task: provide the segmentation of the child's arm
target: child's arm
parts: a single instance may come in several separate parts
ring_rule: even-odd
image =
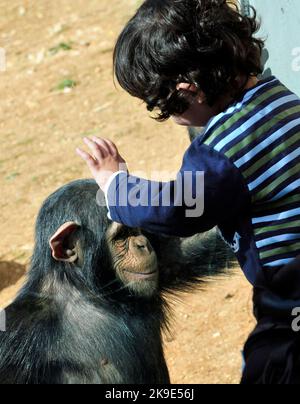
[[[81,157],[85,159],[92,173],[100,187],[105,191],[111,218],[115,221],[131,227],[139,227],[152,232],[183,237],[206,231],[226,221],[231,217],[237,217],[239,210],[245,207],[245,197],[248,193],[241,174],[227,158],[202,144],[196,139],[186,153],[177,180],[166,183],[152,182],[129,175],[126,169],[118,174],[120,164],[124,164],[124,160],[120,156],[115,145],[110,142],[93,138],[93,141],[85,140],[87,144],[93,153],[94,157],[80,150],[78,151]]]

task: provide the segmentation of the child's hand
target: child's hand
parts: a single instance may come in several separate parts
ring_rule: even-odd
[[[92,137],[92,139],[84,138],[84,142],[89,148],[92,154],[87,153],[81,149],[76,150],[78,155],[84,160],[85,160],[93,176],[101,189],[105,191],[109,180],[113,174],[119,171],[128,171],[127,166],[125,160],[121,157],[115,144],[108,140],[95,137]]]

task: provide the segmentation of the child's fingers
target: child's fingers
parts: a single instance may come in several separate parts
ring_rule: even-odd
[[[76,151],[79,156],[85,161],[91,170],[93,170],[97,167],[97,163],[95,159],[89,154],[79,148],[77,148]]]
[[[106,143],[110,150],[112,155],[115,156],[117,156],[119,154],[117,146],[111,141],[108,139],[103,139],[105,143]]]
[[[105,139],[100,138],[93,136],[92,139],[99,147],[107,153],[107,155],[111,154],[111,152],[110,148],[107,144],[105,140]]]
[[[94,142],[95,142],[100,146],[106,147],[108,153],[115,157],[118,155],[118,150],[115,144],[109,140],[108,139],[100,138],[93,136],[92,138]]]
[[[92,152],[96,160],[100,161],[99,162],[106,157],[107,157],[107,151],[97,143],[88,138],[84,138],[84,141],[85,143],[89,148]]]

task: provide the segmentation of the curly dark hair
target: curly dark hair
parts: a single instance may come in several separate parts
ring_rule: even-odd
[[[211,107],[222,95],[230,93],[234,98],[241,92],[241,88],[237,89],[236,79],[238,75],[247,78],[262,73],[261,55],[264,43],[253,35],[260,29],[255,10],[252,8],[252,16],[243,16],[236,5],[230,4],[224,0],[146,0],[125,27],[117,41],[114,53],[114,69],[116,77],[121,86],[130,94],[144,101],[147,105],[148,110],[152,111],[157,108],[160,112],[156,119],[163,122],[172,115],[185,113],[192,101],[185,91],[175,89],[178,83],[183,82],[195,84],[197,88],[205,93],[207,102]]]

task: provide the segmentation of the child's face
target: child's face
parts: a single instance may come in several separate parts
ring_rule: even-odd
[[[206,98],[204,92],[198,92],[198,90],[193,84],[181,83],[177,85],[177,90],[184,91],[190,93],[191,97],[191,103],[189,109],[180,115],[173,115],[172,118],[176,124],[183,126],[192,126],[201,127],[205,126],[211,118],[218,114],[219,110],[217,105],[212,107],[209,106],[206,102]]]
[[[218,112],[215,108],[209,107],[206,103],[200,104],[196,99],[186,112],[181,115],[173,115],[172,118],[176,124],[183,126],[192,126],[201,127],[206,126],[209,120],[216,115]]]

